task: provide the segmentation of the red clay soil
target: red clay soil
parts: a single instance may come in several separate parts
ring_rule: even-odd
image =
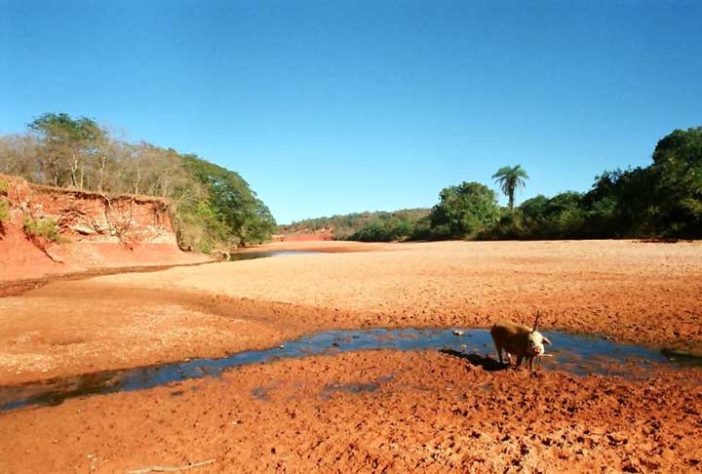
[[[48,250],[52,258],[27,240],[24,235],[18,232],[10,232],[0,242],[0,287],[22,280],[43,278],[53,276],[122,267],[184,265],[212,261],[208,256],[182,252],[174,243],[141,243],[130,248],[118,242],[89,242],[54,244]]]
[[[225,373],[221,379],[202,379],[149,390],[71,400],[59,406],[0,414],[0,458],[4,463],[3,472],[127,472],[154,466],[180,466],[207,461],[213,462],[191,471],[197,473],[226,472],[571,472],[699,472],[702,467],[702,393],[700,371],[658,375],[647,381],[629,382],[620,379],[597,377],[578,378],[565,373],[540,371],[532,377],[526,370],[488,372],[461,359],[435,352],[400,353],[392,351],[373,351],[286,361],[245,367]]]
[[[378,351],[275,362],[229,370],[221,379],[204,379],[156,389],[71,400],[57,407],[21,409],[0,414],[0,472],[119,472],[156,465],[175,466],[214,459],[193,472],[702,472],[702,376],[699,369],[651,373],[651,380],[633,381],[595,376],[575,377],[563,372],[487,371],[462,359],[434,352],[404,353]],[[246,349],[273,346],[290,337],[323,329],[381,326],[488,326],[501,317],[530,322],[536,309],[543,313],[543,327],[607,334],[619,340],[678,347],[699,347],[702,341],[702,247],[699,243],[659,244],[602,241],[598,242],[524,242],[375,245],[368,252],[286,256],[53,283],[22,295],[0,299],[0,384],[6,385],[115,368],[133,367],[199,356],[215,357]]]
[[[184,253],[178,248],[166,200],[153,197],[133,195],[117,195],[109,196],[98,193],[35,185],[16,177],[0,175],[0,198],[10,211],[0,225],[0,283],[39,278],[49,275],[66,274],[108,268],[154,265],[170,265],[200,262],[210,260],[205,256]],[[57,235],[54,240],[26,232],[25,225],[32,222],[52,222]]]

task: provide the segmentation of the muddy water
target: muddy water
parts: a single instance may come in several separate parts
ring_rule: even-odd
[[[220,375],[223,370],[249,364],[270,362],[280,359],[365,350],[388,349],[403,351],[424,350],[439,350],[457,358],[457,362],[478,365],[489,371],[505,369],[493,359],[495,353],[489,333],[486,329],[467,329],[459,331],[448,329],[371,329],[328,331],[286,342],[275,348],[266,350],[241,352],[221,359],[195,359],[149,367],[99,372],[75,377],[21,385],[0,387],[0,412],[33,405],[54,405],[74,397],[144,389],[189,379]],[[657,350],[641,346],[620,344],[601,337],[577,335],[554,331],[544,333],[554,344],[546,349],[553,357],[541,357],[538,365],[548,370],[554,369],[565,370],[578,375],[596,374],[629,377],[645,377],[653,366],[664,365],[678,367],[694,365],[702,367],[700,359],[683,359],[667,357]],[[321,396],[326,397],[336,391],[361,392],[374,390],[392,377],[361,386],[330,385]],[[265,401],[265,390],[251,395]]]

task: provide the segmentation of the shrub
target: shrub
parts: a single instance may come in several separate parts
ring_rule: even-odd
[[[9,204],[7,200],[0,198],[0,237],[5,235],[6,231],[4,223],[9,220],[10,215],[9,210]]]
[[[25,218],[23,227],[24,233],[33,240],[42,239],[53,242],[59,241],[60,237],[59,229],[56,221],[52,219],[35,219],[31,218]]]
[[[441,238],[460,238],[473,237],[481,231],[495,224],[499,219],[500,213],[495,192],[478,182],[464,182],[459,185],[445,188],[440,192],[440,202],[432,208],[430,216],[431,230],[434,237]]]
[[[9,205],[8,201],[4,199],[0,199],[0,222],[3,222],[9,220]]]

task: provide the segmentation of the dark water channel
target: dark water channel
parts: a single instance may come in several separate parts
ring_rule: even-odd
[[[224,370],[245,365],[318,354],[329,354],[376,349],[391,349],[403,351],[426,350],[438,350],[457,357],[457,361],[483,366],[487,371],[504,369],[494,360],[495,352],[489,332],[484,329],[465,329],[460,337],[451,329],[429,329],[380,329],[327,331],[285,342],[278,347],[265,350],[240,352],[220,359],[196,359],[141,368],[105,371],[68,378],[14,386],[0,386],[0,412],[33,405],[55,405],[74,397],[144,389],[190,379],[219,376]],[[674,367],[702,366],[702,360],[668,357],[657,350],[641,346],[621,344],[602,338],[553,331],[544,333],[554,344],[546,349],[553,357],[539,359],[540,368],[566,370],[578,375],[596,374],[635,377],[645,376],[652,366],[658,364]],[[373,390],[375,386],[342,387],[333,385],[327,388],[329,393],[338,390],[363,392]],[[265,399],[265,392],[253,395]]]
[[[241,252],[232,252],[229,256],[228,261],[239,261],[248,260],[278,256],[293,255],[308,255],[321,254],[325,252],[302,250],[279,250],[275,251],[263,251]]]

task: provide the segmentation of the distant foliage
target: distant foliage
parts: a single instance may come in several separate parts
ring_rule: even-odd
[[[439,202],[429,213],[412,220],[397,219],[395,213],[355,214],[303,221],[305,225],[354,229],[343,235],[354,240],[377,241],[412,239],[580,239],[603,238],[702,238],[702,127],[676,130],[659,141],[655,148],[652,165],[625,170],[606,171],[597,177],[588,193],[564,192],[551,197],[539,195],[525,201],[518,206],[514,206],[514,191],[524,184],[527,174],[520,165],[501,167],[493,177],[509,201],[508,207],[500,208],[497,204],[495,192],[480,183],[471,182],[445,188],[439,193]]]
[[[0,173],[20,176],[34,183],[101,192],[106,195],[126,193],[147,195],[168,198],[172,203],[177,237],[182,248],[207,252],[220,248],[261,242],[268,239],[275,228],[275,221],[268,209],[238,174],[205,161],[194,155],[186,155],[144,142],[131,143],[115,138],[91,119],[84,117],[74,118],[66,114],[43,114],[29,124],[27,134],[0,136]]]
[[[317,218],[298,221],[286,226],[279,226],[278,232],[293,233],[297,232],[310,233],[326,229],[334,231],[334,238],[338,240],[383,241],[396,241],[416,238],[417,230],[422,227],[422,221],[426,222],[427,217],[430,213],[430,209],[405,209],[392,212],[368,212]]]
[[[500,216],[500,211],[497,201],[496,193],[485,185],[475,182],[463,182],[461,185],[444,188],[439,195],[440,201],[432,210],[430,217],[430,231],[432,236],[440,238],[457,237],[473,237],[485,229],[497,223]]]
[[[351,240],[369,242],[383,242],[402,241],[417,237],[416,234],[419,221],[426,218],[425,213],[407,213],[405,210],[392,213],[386,212],[380,212],[369,222],[347,239]]]
[[[590,191],[584,194],[569,192],[559,194],[553,197],[537,196],[522,203],[509,220],[502,219],[498,225],[484,233],[483,238],[558,239],[567,238],[702,238],[702,126],[685,130],[676,130],[659,141],[653,153],[653,163],[649,166],[623,170],[606,171],[597,177]]]
[[[525,186],[525,180],[529,178],[528,173],[519,165],[511,167],[509,166],[505,166],[499,169],[492,177],[499,186],[501,190],[508,198],[508,205],[511,212],[514,208],[514,194],[517,189]]]

